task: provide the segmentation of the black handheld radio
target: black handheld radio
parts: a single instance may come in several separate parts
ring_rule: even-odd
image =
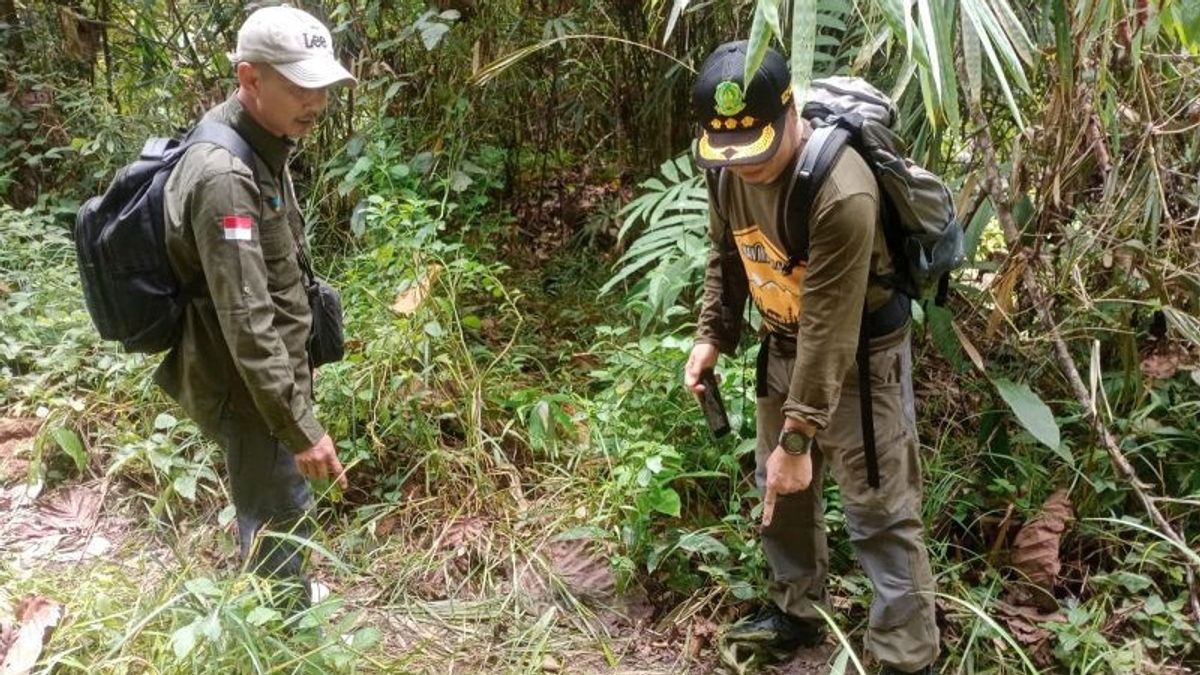
[[[708,427],[716,438],[721,438],[729,433],[731,429],[728,418],[720,393],[716,377],[712,369],[707,369],[701,372],[699,382],[704,385],[705,391],[699,396]]]

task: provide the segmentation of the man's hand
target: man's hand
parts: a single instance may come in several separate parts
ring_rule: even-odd
[[[766,488],[762,518],[763,526],[767,528],[772,522],[777,496],[791,494],[808,489],[812,481],[812,457],[811,452],[800,455],[791,455],[778,445],[768,459],[767,468]],[[811,437],[815,436],[817,430],[813,425],[785,416],[784,428],[788,430],[799,430]]]
[[[330,436],[326,434],[312,447],[294,456],[300,473],[310,479],[334,479],[343,489],[347,489],[349,485],[343,468],[337,456],[336,449]]]
[[[717,364],[719,353],[717,346],[709,344],[695,344],[685,367],[684,378],[684,385],[699,398],[707,388],[699,382],[702,371],[713,368]]]

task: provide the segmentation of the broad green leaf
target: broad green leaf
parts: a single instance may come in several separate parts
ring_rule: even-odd
[[[609,539],[609,533],[605,530],[596,526],[580,526],[565,530],[554,537],[555,541],[597,540]]]
[[[651,491],[648,495],[648,504],[650,508],[661,513],[674,517],[679,517],[681,506],[681,500],[677,492],[673,489],[669,487],[661,487]]]
[[[154,429],[157,431],[163,431],[171,429],[177,425],[177,419],[173,415],[164,412],[159,414],[154,421]]]
[[[236,516],[236,507],[231,504],[229,504],[218,513],[218,525],[222,528],[226,527],[233,521]]]
[[[1019,384],[1003,378],[993,378],[992,382],[1000,395],[1009,406],[1022,426],[1036,439],[1051,449],[1057,449],[1061,442],[1059,427],[1050,409],[1037,394],[1024,384]]]
[[[189,501],[194,501],[196,497],[197,481],[198,475],[192,471],[175,478],[172,483],[175,491]]]
[[[692,553],[698,553],[702,555],[708,555],[729,556],[729,550],[725,545],[710,535],[702,532],[691,532],[684,535],[678,540],[677,545],[680,549]]]
[[[956,372],[962,373],[969,369],[969,365],[962,351],[962,347],[952,325],[953,316],[949,309],[931,304],[927,309],[927,323],[934,342],[939,351],[950,363]]]
[[[279,620],[281,616],[277,610],[260,606],[253,609],[246,617],[246,621],[252,625],[260,627],[270,622]]]
[[[793,103],[798,107],[803,105],[803,98],[812,78],[813,63],[817,37],[816,33],[817,25],[816,0],[792,0],[793,7],[792,24],[791,82],[793,91]]]
[[[212,642],[216,642],[220,640],[223,630],[220,622],[215,613],[211,613],[201,620],[197,629],[198,634],[202,635]]]
[[[174,632],[171,637],[171,643],[174,654],[177,661],[181,661],[191,653],[195,646],[197,641],[197,632],[201,619],[198,618],[189,625],[179,629]]]
[[[979,107],[983,88],[982,77],[982,66],[979,39],[971,22],[964,11],[960,14],[961,36],[961,43],[963,52],[964,68],[967,74],[969,100],[972,106]]]
[[[984,200],[966,228],[964,239],[964,251],[970,264],[976,263],[978,247],[987,226],[994,214],[994,210],[990,198]]]
[[[373,626],[365,626],[354,633],[350,643],[351,648],[358,652],[364,652],[374,647],[382,640],[383,636],[380,630]]]
[[[194,579],[190,579],[184,582],[184,587],[190,592],[196,595],[207,597],[217,597],[221,595],[221,591],[211,579],[207,577],[199,577]]]
[[[86,451],[78,434],[73,430],[63,427],[55,427],[51,433],[52,437],[56,443],[73,461],[77,469],[81,472],[85,470],[87,466],[87,456]]]
[[[761,64],[770,45],[771,37],[776,36],[782,37],[779,21],[779,7],[781,0],[757,0],[755,12],[749,37],[743,82],[748,86]]]

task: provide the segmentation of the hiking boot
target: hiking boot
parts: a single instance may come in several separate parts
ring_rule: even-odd
[[[749,617],[741,620],[729,629],[724,637],[725,641],[729,642],[758,644],[765,648],[789,652],[801,647],[813,647],[823,642],[825,631],[823,623],[813,620],[802,619],[785,613],[772,603]]]
[[[884,666],[879,675],[933,675],[934,670],[932,665],[929,665],[915,671],[903,671],[890,666]]]

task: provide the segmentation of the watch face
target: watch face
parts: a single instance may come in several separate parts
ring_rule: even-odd
[[[807,450],[809,439],[806,435],[798,431],[790,430],[783,433],[780,440],[780,443],[786,451],[793,453],[801,453]]]

